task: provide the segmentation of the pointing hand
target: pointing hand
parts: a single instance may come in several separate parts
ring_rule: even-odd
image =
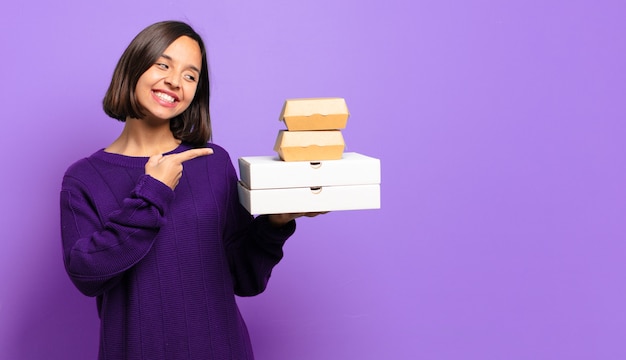
[[[209,148],[197,148],[174,154],[166,155],[157,154],[150,157],[145,166],[145,173],[162,182],[173,190],[175,189],[182,175],[183,169],[183,162],[193,159],[200,156],[204,156],[212,154],[213,150]]]

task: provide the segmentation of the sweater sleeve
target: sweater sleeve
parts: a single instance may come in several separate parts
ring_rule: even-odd
[[[234,281],[235,293],[240,296],[254,296],[265,290],[273,269],[283,257],[283,246],[287,239],[295,232],[296,226],[295,219],[280,228],[274,228],[270,224],[267,216],[263,215],[253,218],[240,203],[238,197],[237,185],[238,179],[231,161],[226,172],[226,183],[228,187],[228,196],[225,232],[225,245],[231,271]]]
[[[74,177],[65,175],[60,196],[61,233],[62,237],[64,262],[66,270],[76,287],[84,294],[90,296],[98,296],[116,284],[126,271],[142,259],[149,251],[160,228],[165,222],[165,214],[174,194],[168,187],[148,175],[141,176],[132,192],[119,203],[113,196],[105,201],[111,202],[103,206],[102,199],[96,199],[87,185]],[[103,210],[107,208],[115,210]]]

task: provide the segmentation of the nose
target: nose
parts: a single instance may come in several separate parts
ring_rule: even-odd
[[[178,88],[179,86],[179,77],[176,75],[178,74],[170,73],[167,77],[166,76],[164,80],[167,85],[173,88]]]

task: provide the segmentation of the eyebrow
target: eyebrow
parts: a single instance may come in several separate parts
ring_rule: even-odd
[[[195,71],[199,74],[201,73],[199,69],[195,66],[193,65],[189,65],[186,67],[194,71]],[[171,61],[173,61],[173,58],[170,56],[166,54],[163,54],[160,56]]]

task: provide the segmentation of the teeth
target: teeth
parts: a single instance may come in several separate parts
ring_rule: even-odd
[[[155,92],[155,95],[160,98],[160,99],[170,103],[173,103],[175,100],[175,98],[164,93],[159,92]]]

